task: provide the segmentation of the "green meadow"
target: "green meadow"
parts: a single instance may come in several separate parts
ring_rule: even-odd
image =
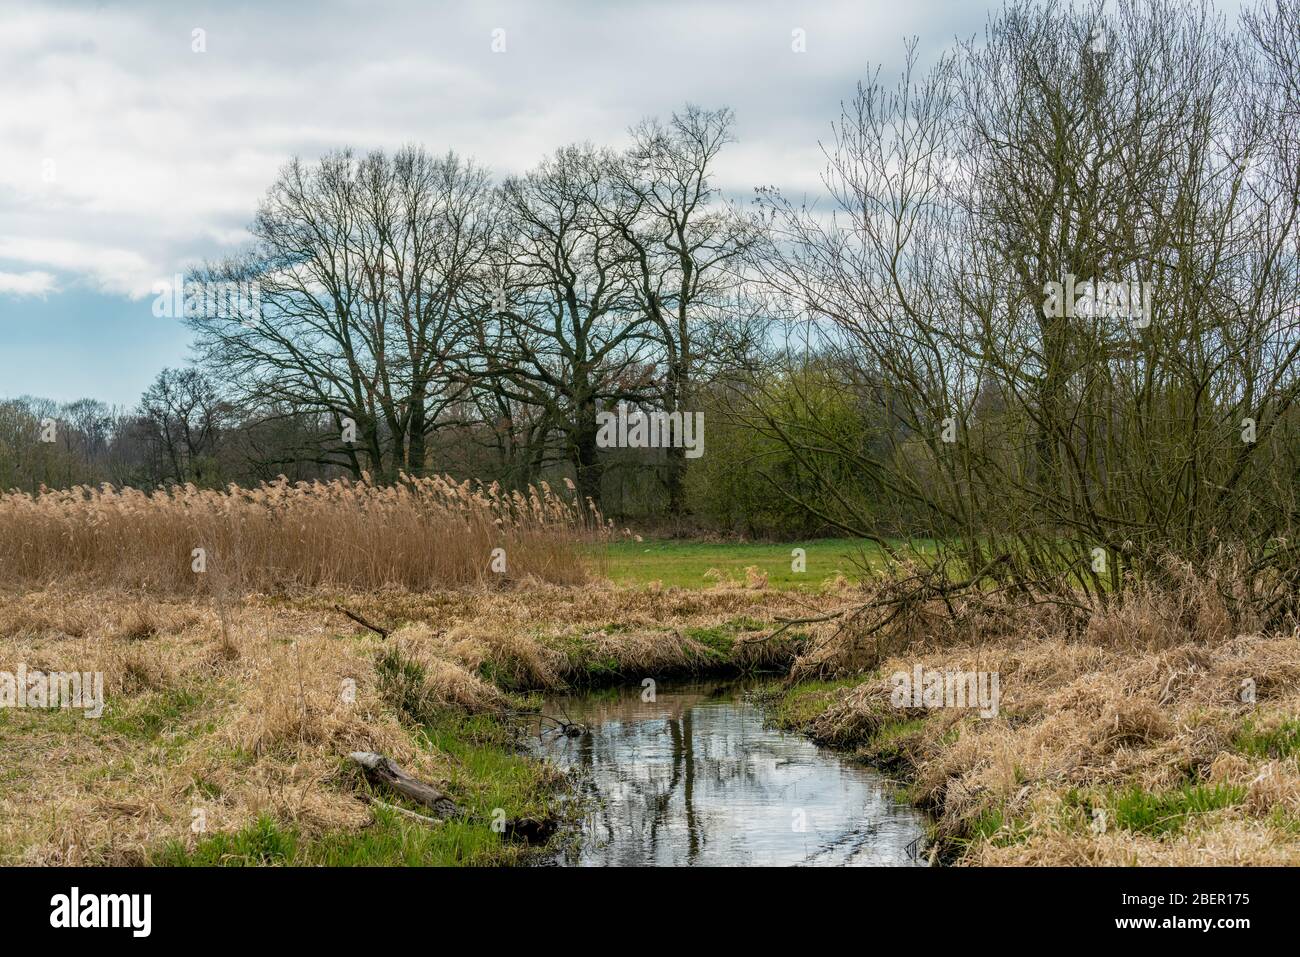
[[[885,562],[879,545],[865,539],[845,538],[820,538],[782,543],[649,539],[642,541],[626,540],[593,549],[591,553],[604,574],[617,584],[644,585],[658,580],[662,585],[694,588],[707,587],[717,580],[711,572],[741,583],[746,581],[746,569],[752,567],[767,574],[769,586],[782,589],[818,590],[824,582],[841,574],[851,579],[861,575],[864,569],[880,568]],[[793,570],[794,549],[804,549],[806,571]],[[918,540],[912,545],[925,552],[934,552],[933,540]]]

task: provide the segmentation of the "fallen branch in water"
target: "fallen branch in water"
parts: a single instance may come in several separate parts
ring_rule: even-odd
[[[336,604],[335,609],[350,619],[366,628],[379,634],[386,640],[389,636],[389,630],[371,623],[362,616]]]
[[[588,728],[580,723],[570,720],[566,721],[541,712],[525,711],[509,709],[495,709],[491,712],[508,717],[538,718],[539,722],[544,721],[553,722],[561,733],[569,737],[577,737],[587,732]]]

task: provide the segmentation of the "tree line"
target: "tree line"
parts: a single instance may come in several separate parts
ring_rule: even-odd
[[[199,367],[162,376],[132,416],[145,424],[149,481],[227,481],[263,471],[366,475],[377,481],[444,471],[518,486],[563,475],[606,512],[647,518],[688,516],[731,532],[801,535],[827,531],[874,538],[891,551],[908,539],[941,539],[970,576],[1036,581],[1070,565],[1101,595],[1132,574],[1151,574],[1168,551],[1203,562],[1226,543],[1245,548],[1258,566],[1291,562],[1295,544],[1300,277],[1300,8],[1294,0],[1265,2],[1230,22],[1206,5],[1140,0],[1114,12],[1019,0],[992,14],[984,33],[924,63],[911,43],[895,81],[872,73],[845,102],[823,147],[825,197],[806,201],[763,186],[743,205],[721,196],[716,173],[735,126],[730,110],[693,107],[633,126],[622,149],[574,143],[499,183],[474,161],[417,147],[290,160],[260,203],[243,253],[202,269],[201,281],[256,284],[255,314],[192,314]],[[618,406],[705,415],[704,456],[688,462],[683,449],[602,449],[597,416]]]

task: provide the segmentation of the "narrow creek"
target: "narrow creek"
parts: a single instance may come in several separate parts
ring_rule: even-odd
[[[548,698],[542,711],[586,726],[588,732],[572,737],[542,727],[532,741],[537,753],[573,775],[584,811],[578,834],[570,834],[552,863],[577,866],[788,865],[919,865],[925,818],[920,812],[893,799],[879,773],[768,724],[760,707],[745,697],[746,685],[713,681],[657,688],[654,701],[642,701],[642,688],[635,687]]]

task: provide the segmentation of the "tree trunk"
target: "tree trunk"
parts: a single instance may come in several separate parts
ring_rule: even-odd
[[[602,508],[601,492],[603,472],[603,466],[596,441],[598,432],[595,404],[589,400],[580,407],[571,440],[571,453],[576,475],[576,484],[584,504],[590,500],[598,509]]]
[[[425,396],[419,392],[411,396],[411,413],[408,427],[409,437],[406,470],[411,476],[420,476],[425,474],[426,462],[426,421]]]

